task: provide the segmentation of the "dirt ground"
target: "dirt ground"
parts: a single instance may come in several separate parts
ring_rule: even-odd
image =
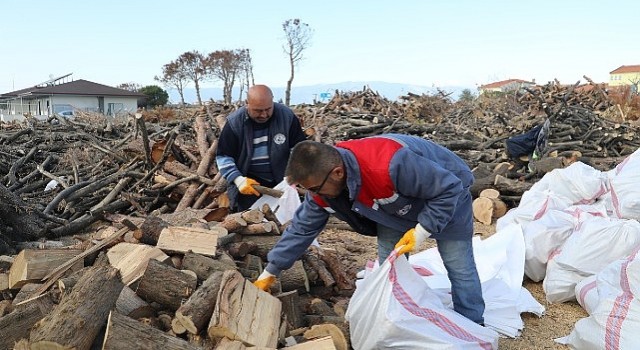
[[[559,304],[550,304],[546,302],[542,282],[532,282],[525,277],[523,284],[531,293],[546,309],[545,315],[539,319],[537,315],[526,313],[522,314],[525,326],[521,336],[514,339],[504,337],[499,340],[499,348],[508,350],[569,349],[569,347],[557,343],[553,340],[569,334],[578,320],[588,316],[577,302],[570,302]],[[338,253],[344,266],[353,275],[363,268],[368,260],[375,260],[377,248],[376,238],[364,236],[351,231],[332,229],[327,229],[319,236],[318,240],[323,247],[335,249]],[[495,233],[495,224],[488,226],[476,222],[475,232],[484,239]],[[424,245],[423,249],[432,247],[435,243],[432,239]]]

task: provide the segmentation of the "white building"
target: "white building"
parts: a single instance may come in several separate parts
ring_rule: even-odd
[[[138,99],[145,98],[144,94],[116,88],[84,80],[79,80],[63,82],[70,74],[54,79],[35,86],[11,92],[0,94],[0,115],[3,121],[21,119],[26,115],[39,116],[50,116],[57,113],[66,114],[70,111],[86,111],[100,113],[111,116],[136,112]]]

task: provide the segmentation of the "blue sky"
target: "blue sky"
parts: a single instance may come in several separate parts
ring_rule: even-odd
[[[312,42],[297,70],[293,86],[354,81],[381,81],[430,86],[474,86],[509,78],[534,79],[541,84],[556,78],[563,83],[574,83],[586,75],[599,82],[608,81],[608,72],[622,65],[640,64],[639,26],[640,1],[459,1],[396,0],[390,1],[323,0],[319,1],[208,1],[186,0],[178,1],[4,0],[0,29],[0,93],[31,86],[55,76],[73,73],[73,79],[83,79],[114,86],[128,81],[144,85],[157,84],[152,77],[161,74],[161,67],[186,51],[197,50],[205,53],[225,49],[248,48],[252,51],[256,82],[278,87],[284,86],[288,78],[288,62],[282,48],[284,41],[282,23],[289,18],[300,18],[315,30]],[[219,86],[218,82],[208,82],[204,86]]]

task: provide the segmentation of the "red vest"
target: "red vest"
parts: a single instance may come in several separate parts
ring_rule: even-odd
[[[382,137],[374,137],[372,138],[360,139],[341,142],[335,146],[346,149],[353,153],[355,157],[359,167],[361,179],[361,186],[356,200],[369,207],[373,207],[374,199],[382,199],[392,197],[395,193],[395,186],[393,185],[389,171],[389,165],[392,158],[403,145],[394,140]],[[314,196],[314,200],[324,208],[328,205],[318,196]]]

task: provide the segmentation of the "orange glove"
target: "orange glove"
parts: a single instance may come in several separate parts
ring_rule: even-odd
[[[268,292],[273,284],[274,284],[276,280],[276,276],[272,274],[265,270],[264,270],[255,282],[253,282],[253,285],[262,290]]]
[[[239,176],[233,180],[234,184],[238,187],[240,193],[246,195],[251,195],[260,196],[260,193],[252,186],[257,185],[261,185],[257,181],[251,178],[246,177],[242,176]]]
[[[412,251],[418,246],[422,244],[431,234],[423,228],[421,224],[418,223],[414,228],[408,230],[398,242],[395,246],[395,248],[397,251],[398,255],[402,255],[408,253]]]

